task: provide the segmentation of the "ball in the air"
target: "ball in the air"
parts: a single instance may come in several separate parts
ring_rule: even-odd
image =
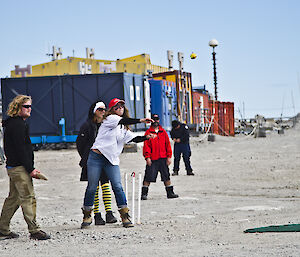
[[[197,55],[194,53],[193,52],[190,56],[191,59],[196,59]]]

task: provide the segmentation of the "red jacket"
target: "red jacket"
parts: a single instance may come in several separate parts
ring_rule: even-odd
[[[168,135],[164,129],[160,126],[159,125],[159,130],[157,134],[152,126],[145,132],[145,135],[151,134],[155,134],[158,136],[155,138],[144,141],[143,152],[143,156],[146,158],[144,159],[149,158],[152,160],[157,160],[161,158],[171,158],[172,154],[172,151],[170,141]]]

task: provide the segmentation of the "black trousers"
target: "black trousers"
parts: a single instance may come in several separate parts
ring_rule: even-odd
[[[191,172],[192,170],[191,163],[190,165],[190,160],[191,152],[189,143],[175,143],[174,146],[174,164],[173,171],[179,171],[179,167],[181,155],[183,155],[183,158],[185,166],[187,172]]]
[[[166,163],[167,158],[160,158],[160,159],[152,161],[152,165],[150,166],[146,165],[144,180],[144,181],[149,182],[156,182],[156,181],[158,173],[159,171],[161,175],[161,181],[165,182],[170,180],[170,176],[169,169]]]

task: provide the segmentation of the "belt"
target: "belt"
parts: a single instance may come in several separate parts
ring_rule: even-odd
[[[92,151],[100,155],[102,155],[102,153],[97,149],[92,149]]]

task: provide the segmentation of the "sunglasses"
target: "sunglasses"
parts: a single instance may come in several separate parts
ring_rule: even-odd
[[[153,117],[153,120],[158,121],[159,119],[159,117]]]
[[[21,105],[25,108],[28,109],[32,107],[32,105]]]
[[[114,109],[115,111],[119,109],[124,108],[124,105],[117,105],[119,106],[115,106]]]
[[[102,111],[106,111],[106,109],[104,108],[97,108],[97,110]]]

